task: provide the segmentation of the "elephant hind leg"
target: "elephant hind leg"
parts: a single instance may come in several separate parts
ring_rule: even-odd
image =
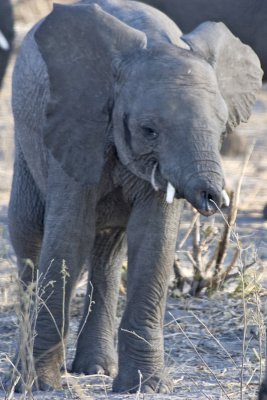
[[[92,268],[91,279],[88,277],[88,286],[84,314],[79,331],[76,355],[72,366],[73,372],[89,374],[103,373],[111,376],[115,376],[117,371],[117,358],[115,354],[114,344],[115,336],[117,303],[122,262],[125,255],[126,242],[124,229],[120,228],[116,228],[103,231],[97,234],[94,245],[92,261]]]

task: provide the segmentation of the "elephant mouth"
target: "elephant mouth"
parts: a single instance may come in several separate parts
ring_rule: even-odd
[[[159,191],[160,190],[164,192],[166,192],[166,202],[169,204],[173,203],[174,198],[178,199],[183,197],[182,196],[176,188],[167,180],[163,178],[159,170],[159,165],[160,164],[156,163],[153,166],[151,176],[151,184],[155,191]]]
[[[210,216],[217,212],[221,205],[229,206],[230,202],[229,196],[224,188],[220,191],[209,190],[205,189],[196,191],[193,195],[191,193],[187,196],[183,194],[173,186],[171,182],[163,178],[160,172],[158,167],[158,163],[155,163],[152,170],[151,177],[151,184],[155,191],[161,190],[166,193],[166,202],[171,205],[175,199],[184,198],[190,202],[192,206],[196,208],[199,213],[205,216]]]

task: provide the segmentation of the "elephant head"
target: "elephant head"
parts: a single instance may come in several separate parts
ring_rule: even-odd
[[[114,144],[120,161],[135,175],[152,183],[153,187],[167,192],[167,199],[170,203],[174,197],[185,198],[204,215],[209,215],[216,211],[216,204],[221,205],[224,181],[219,152],[222,136],[249,118],[256,93],[261,84],[262,73],[257,56],[249,47],[243,44],[221,23],[206,22],[182,38],[189,46],[188,50],[166,42],[152,46],[144,33],[129,26],[95,5],[55,6],[54,10],[37,29],[35,37],[47,67],[50,83],[50,99],[47,110],[47,123],[45,131],[45,143],[65,171],[80,183],[91,186],[99,183],[105,158],[105,151],[110,143]]]

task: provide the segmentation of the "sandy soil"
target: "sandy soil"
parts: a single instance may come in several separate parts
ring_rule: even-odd
[[[241,280],[238,273],[228,282],[224,289],[211,297],[194,298],[187,296],[180,298],[169,297],[164,329],[166,356],[166,362],[174,381],[174,393],[170,395],[116,395],[111,392],[111,379],[103,376],[94,377],[76,376],[63,373],[64,390],[47,395],[36,393],[33,398],[42,399],[62,399],[66,398],[89,399],[191,399],[255,399],[260,377],[260,370],[263,365],[264,345],[263,320],[265,296],[267,263],[267,224],[262,217],[262,209],[267,200],[267,87],[259,95],[250,123],[240,126],[239,131],[247,139],[247,149],[254,143],[254,148],[244,176],[240,199],[239,210],[235,232],[242,245],[242,260],[246,265],[255,260],[253,271],[246,276],[245,289],[242,297]],[[13,153],[13,126],[10,108],[10,79],[14,58],[8,72],[3,90],[0,95],[0,277],[0,399],[5,399],[5,392],[1,388],[1,383],[10,366],[9,361],[14,354],[17,337],[17,318],[16,275],[15,258],[9,242],[7,228],[7,208],[12,171]],[[81,283],[73,303],[67,358],[69,365],[73,357],[75,337],[82,308],[85,284]],[[223,159],[229,188],[235,188],[245,159],[241,156]],[[189,225],[190,211],[187,210],[181,224],[181,238]],[[218,215],[208,221],[212,225],[221,227],[222,217]],[[118,319],[126,299],[121,295]],[[185,250],[191,250],[190,238],[185,245]],[[21,395],[14,395],[14,399],[25,398]],[[231,248],[236,239],[232,237]],[[201,219],[203,225],[208,222]]]

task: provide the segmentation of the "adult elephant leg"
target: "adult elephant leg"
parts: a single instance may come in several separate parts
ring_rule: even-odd
[[[133,392],[137,390],[141,381],[141,391],[146,392],[158,392],[163,393],[171,390],[171,382],[166,375],[164,365],[163,322],[168,284],[172,269],[178,228],[178,221],[182,205],[176,201],[172,204],[167,204],[162,193],[156,191],[147,200],[134,205],[127,230],[128,240],[128,281],[127,306],[119,330],[119,372],[113,384],[113,390],[117,392]]]
[[[97,234],[93,250],[91,279],[88,277],[88,286],[84,314],[79,330],[79,335],[76,354],[72,369],[73,372],[89,374],[103,373],[111,376],[115,376],[117,372],[117,360],[114,347],[118,291],[120,280],[122,260],[125,255],[125,230],[120,227],[115,229],[107,229]]]
[[[35,326],[36,336],[34,342],[33,353],[38,381],[39,389],[61,388],[60,369],[64,358],[65,341],[69,323],[69,307],[74,288],[83,266],[87,263],[88,253],[93,244],[95,225],[95,194],[82,187],[66,176],[63,172],[57,171],[51,175],[47,191],[48,195],[46,209],[44,237],[42,247],[39,266],[39,274],[41,278],[38,289],[39,310]]]

